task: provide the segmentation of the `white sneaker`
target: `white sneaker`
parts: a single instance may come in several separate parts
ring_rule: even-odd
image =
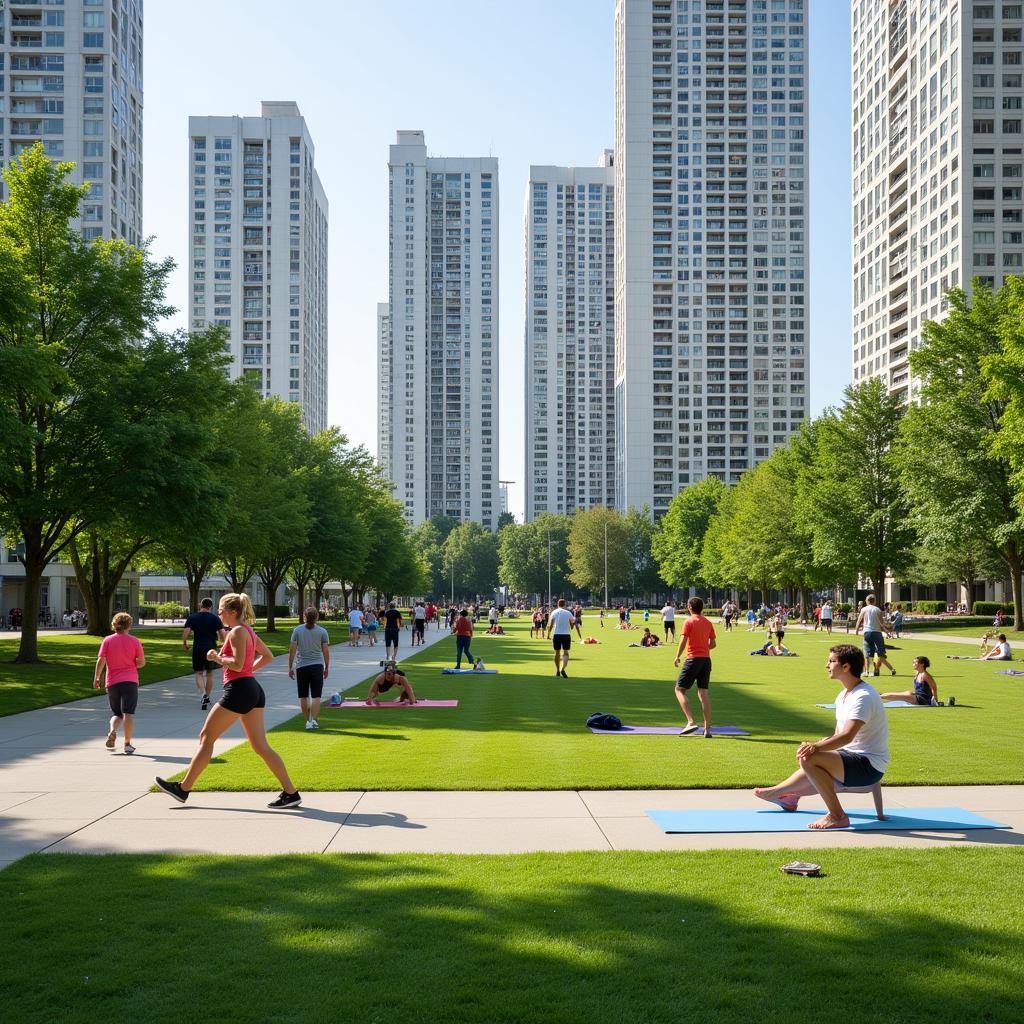
[[[315,731],[319,729],[319,725],[317,720],[311,719],[308,724],[309,728]]]
[[[305,722],[305,728],[308,732],[316,727],[313,720],[310,719]]]

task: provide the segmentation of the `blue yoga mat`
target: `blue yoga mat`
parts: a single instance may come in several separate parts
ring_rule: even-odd
[[[825,815],[825,808],[789,812],[765,807],[732,810],[645,811],[665,833],[712,833],[801,832],[807,830],[807,824]],[[872,810],[846,810],[851,822],[850,831],[956,831],[1010,827],[957,807],[906,808],[891,812],[885,821],[879,821]]]
[[[468,674],[472,675],[493,674],[498,674],[498,670],[494,669],[485,669],[481,670],[471,669],[464,669],[446,668],[442,670],[442,674],[450,675],[451,674]]]
[[[885,701],[883,703],[885,708],[903,708],[926,707],[933,707],[933,705],[921,705],[904,701]],[[815,705],[816,707],[835,710],[836,705],[833,703],[822,703]]]

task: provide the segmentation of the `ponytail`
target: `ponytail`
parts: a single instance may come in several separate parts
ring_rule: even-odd
[[[252,603],[248,594],[244,593],[239,594],[232,593],[223,595],[221,599],[221,607],[234,611],[241,622],[252,627],[256,619]]]

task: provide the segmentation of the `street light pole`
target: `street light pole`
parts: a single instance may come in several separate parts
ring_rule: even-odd
[[[604,575],[605,583],[604,608],[608,609],[608,546],[608,524],[606,520],[604,527]]]
[[[552,593],[551,570],[551,541],[550,530],[547,531],[548,549],[548,599],[547,604],[550,611],[552,604]]]
[[[454,608],[454,569],[455,561],[453,552],[451,559],[450,569],[451,587],[451,604]]]

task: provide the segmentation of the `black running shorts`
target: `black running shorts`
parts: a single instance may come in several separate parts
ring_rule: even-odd
[[[212,671],[218,667],[217,663],[207,660],[206,656],[207,652],[213,645],[207,646],[194,645],[192,649],[192,666],[193,672]]]
[[[254,677],[239,677],[225,684],[222,696],[218,703],[226,709],[240,715],[244,715],[257,708],[264,708],[266,704],[265,694],[261,686]]]
[[[127,681],[122,681],[106,688],[110,708],[113,715],[120,718],[126,715],[135,715],[137,706],[139,686],[137,682]]]
[[[571,649],[571,634],[557,634],[552,637],[553,647],[555,651],[563,650],[567,652]]]
[[[385,646],[393,646],[397,648],[399,640],[399,630],[396,628],[385,628],[384,633]]]
[[[711,666],[711,658],[691,658],[684,661],[676,683],[677,688],[688,690],[695,682],[698,689],[709,689]]]
[[[302,699],[308,698],[321,699],[324,681],[324,665],[315,664],[306,666],[298,667],[296,671],[296,680],[298,697]]]

